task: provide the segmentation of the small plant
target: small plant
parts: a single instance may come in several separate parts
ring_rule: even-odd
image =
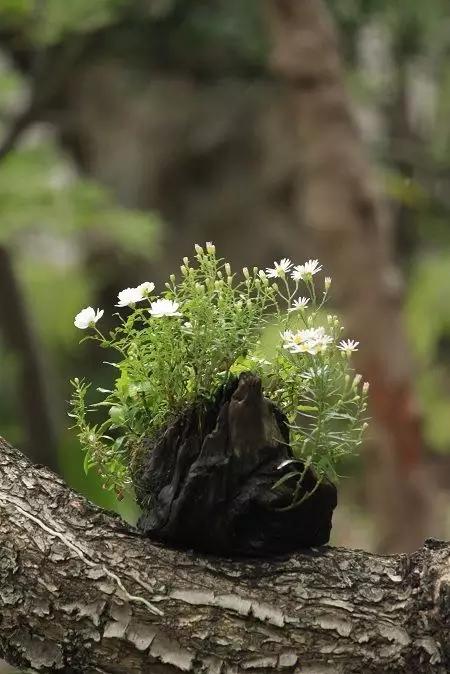
[[[89,406],[85,400],[90,384],[75,378],[71,410],[85,454],[85,470],[94,466],[103,478],[105,487],[120,493],[132,482],[132,468],[143,438],[155,439],[178,415],[191,406],[205,404],[216,396],[219,389],[243,372],[250,371],[261,378],[265,396],[278,406],[287,418],[293,455],[292,468],[278,483],[297,478],[292,501],[296,504],[303,473],[311,466],[317,474],[318,484],[325,478],[338,480],[337,465],[342,458],[355,452],[363,433],[368,385],[350,367],[350,356],[358,348],[358,342],[341,339],[343,330],[336,315],[325,315],[324,308],[332,280],[326,277],[323,289],[317,289],[314,276],[323,269],[314,259],[296,267],[286,258],[265,270],[244,268],[240,277],[232,271],[229,263],[217,257],[214,245],[207,242],[205,250],[196,244],[194,264],[184,257],[179,280],[173,274],[158,297],[155,293],[155,285],[149,282],[122,291],[118,297],[118,325],[107,337],[96,327],[104,312],[89,307],[78,314],[74,322],[78,328],[92,330],[88,338],[97,340],[103,348],[114,349],[119,357],[112,364],[117,374],[112,390],[98,389],[103,399]],[[270,354],[263,348],[262,339],[268,326],[276,324],[278,338]],[[97,425],[87,422],[88,413],[103,407],[108,413]]]

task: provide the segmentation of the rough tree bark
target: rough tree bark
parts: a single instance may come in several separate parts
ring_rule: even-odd
[[[117,516],[103,512],[67,488],[63,482],[46,468],[31,465],[19,452],[0,439],[0,656],[17,666],[42,672],[156,674],[187,672],[215,674],[325,673],[372,672],[443,673],[450,664],[450,544],[430,541],[414,555],[378,556],[360,551],[326,548],[266,561],[243,561],[203,557],[157,546],[125,526]]]
[[[322,0],[268,0],[269,22],[273,37],[272,66],[291,97],[292,121],[297,132],[300,163],[298,175],[298,212],[315,241],[315,249],[334,279],[333,294],[344,314],[349,334],[364,343],[357,357],[357,368],[371,384],[371,412],[377,425],[376,457],[367,472],[376,476],[372,490],[381,528],[381,547],[389,552],[415,549],[431,529],[430,504],[423,473],[423,442],[420,415],[412,384],[412,365],[403,323],[401,282],[392,258],[391,225],[365,155],[363,143],[353,116],[333,25]],[[415,527],[407,526],[414,517]]]

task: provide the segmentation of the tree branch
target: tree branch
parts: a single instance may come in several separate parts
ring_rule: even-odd
[[[66,487],[62,480],[45,468],[32,466],[19,452],[0,439],[0,656],[17,666],[42,672],[156,674],[187,672],[215,674],[255,674],[321,672],[446,672],[450,661],[450,636],[447,628],[450,617],[450,544],[430,542],[416,554],[381,557],[358,551],[326,548],[266,561],[232,560],[204,557],[159,547],[124,525],[117,516],[103,512]]]
[[[24,133],[45,114],[61,93],[66,85],[67,79],[83,50],[85,42],[81,37],[76,40],[72,39],[67,40],[64,44],[56,48],[36,51],[30,67],[31,78],[29,99],[23,110],[19,112],[17,116],[10,121],[0,145],[0,162],[4,159],[16,148]]]

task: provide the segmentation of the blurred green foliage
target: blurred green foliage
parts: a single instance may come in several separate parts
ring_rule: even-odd
[[[449,300],[450,278],[450,251],[425,256],[417,262],[411,275],[406,309],[409,332],[421,370],[417,380],[419,393],[424,407],[426,436],[431,448],[446,452],[450,452],[450,317]]]
[[[106,26],[116,19],[121,9],[128,5],[128,0],[74,0],[67,2],[55,0],[1,0],[0,7],[0,21],[4,28],[18,30],[28,35],[29,39],[36,43],[49,44],[56,43],[69,34],[89,32]]]
[[[69,425],[65,402],[69,395],[68,381],[78,361],[86,357],[86,350],[78,347],[79,335],[73,324],[73,317],[82,307],[94,302],[105,279],[98,275],[100,267],[90,264],[90,255],[100,248],[112,249],[125,260],[135,257],[150,261],[157,250],[159,222],[153,213],[122,208],[111,194],[97,183],[79,175],[73,163],[58,145],[51,127],[37,124],[31,127],[18,146],[0,161],[0,244],[10,251],[30,315],[45,353],[44,361],[51,366],[48,376],[54,399],[59,400],[56,415],[61,433],[59,467],[72,486],[107,507],[119,509],[132,520],[137,516],[131,503],[118,504],[114,496],[103,492],[96,476],[86,477],[82,469],[82,457],[75,436],[66,430]],[[0,426],[2,435],[20,446],[23,440],[20,413],[21,404],[15,384],[18,378],[16,357],[6,350],[0,341],[1,376],[0,389]],[[0,89],[5,120],[0,126],[0,131],[7,132],[8,118],[21,103],[27,85],[18,72],[7,66],[0,71]],[[8,3],[17,10],[28,3]]]
[[[74,313],[92,297],[99,280],[91,276],[83,268],[86,262],[84,252],[89,242],[115,246],[124,256],[144,253],[150,258],[156,247],[157,221],[152,214],[121,208],[107,192],[97,184],[71,173],[68,162],[57,148],[53,140],[42,138],[28,147],[22,147],[9,155],[0,164],[0,244],[6,245],[15,252],[18,271],[25,288],[33,297],[33,309],[46,344],[51,348],[68,348],[74,341],[72,326]],[[64,290],[64,302],[49,303],[53,289],[62,286]]]

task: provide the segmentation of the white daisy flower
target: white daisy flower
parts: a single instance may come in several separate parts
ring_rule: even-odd
[[[297,353],[308,353],[311,355],[317,355],[318,353],[322,353],[327,349],[329,341],[327,338],[322,340],[316,340],[306,341],[302,343],[298,344],[291,344],[289,348],[289,352],[294,354]]]
[[[291,276],[294,281],[304,280],[308,280],[317,273],[322,270],[322,266],[319,263],[317,259],[310,259],[302,265],[298,265],[294,267]]]
[[[283,346],[291,353],[309,353],[313,355],[324,352],[328,346],[333,340],[331,336],[327,335],[323,327],[317,327],[298,331],[295,333],[288,331],[282,334],[283,339],[285,342]]]
[[[288,342],[293,340],[294,336],[295,333],[291,330],[285,330],[285,331],[278,333],[281,335],[280,336],[284,342]]]
[[[137,288],[126,288],[118,293],[118,303],[115,305],[118,307],[123,307],[133,305],[137,302],[141,301],[142,298],[141,293]]]
[[[178,311],[179,305],[178,303],[171,300],[165,299],[159,299],[151,303],[150,314],[155,317],[174,316],[181,316],[181,313]]]
[[[77,328],[82,329],[86,329],[90,327],[94,327],[96,323],[104,314],[104,310],[97,309],[97,312],[91,307],[87,307],[81,311],[77,314],[74,320],[74,324]]]
[[[320,352],[321,352],[325,351],[328,346],[333,342],[333,338],[327,334],[323,333],[323,334],[314,340],[313,340],[318,348]]]
[[[349,339],[347,340],[342,340],[337,347],[340,350],[348,355],[359,350],[358,349],[359,342],[354,340]]]
[[[119,302],[115,305],[118,307],[132,306],[139,302],[145,300],[155,287],[154,283],[149,282],[145,282],[134,288],[127,288],[119,292],[118,297]]]
[[[294,300],[292,307],[287,311],[292,312],[302,310],[307,306],[310,300],[309,298],[303,297]]]
[[[284,348],[293,354],[296,353],[304,353],[309,352],[312,347],[312,343],[308,342],[298,343],[295,342],[285,343]]]
[[[290,270],[292,266],[292,262],[287,258],[283,258],[278,262],[274,262],[274,268],[267,268],[265,274],[266,272],[267,277],[272,278],[284,278],[285,276]]]
[[[318,327],[316,328],[311,328],[300,330],[295,333],[293,338],[295,342],[300,343],[307,341],[315,341],[323,339],[325,335],[325,331],[323,327]]]
[[[147,282],[149,281],[145,282],[144,282],[137,287],[142,293],[144,297],[145,297],[151,294],[155,288],[155,284],[152,282]]]

